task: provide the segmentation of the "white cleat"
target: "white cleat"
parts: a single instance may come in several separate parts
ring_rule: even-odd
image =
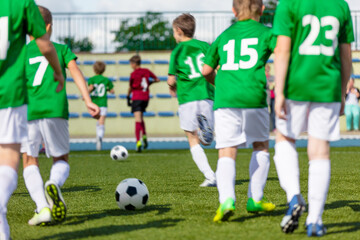
[[[28,222],[29,225],[34,226],[42,225],[42,226],[51,224],[52,218],[52,214],[50,208],[46,207],[39,212],[40,213],[35,212],[34,216]]]
[[[202,184],[200,184],[200,187],[214,187],[218,186],[216,184],[216,179],[211,179],[213,180],[207,179],[206,178]]]

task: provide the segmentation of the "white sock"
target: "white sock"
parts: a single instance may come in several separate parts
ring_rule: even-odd
[[[265,187],[270,166],[270,155],[268,152],[260,151],[253,151],[251,159],[249,169],[250,179],[248,191],[248,198],[253,198],[256,202],[260,201],[263,197],[263,191]]]
[[[5,239],[11,238],[10,237],[10,229],[7,220],[6,216],[7,210],[7,204],[12,194],[15,190],[17,186],[17,172],[12,168],[8,166],[0,166],[0,234],[5,234]]]
[[[218,161],[216,174],[217,186],[219,194],[219,200],[221,204],[223,203],[229,198],[236,200],[235,193],[235,186],[236,170],[235,166],[236,166],[235,160],[231,158],[225,157],[218,159]]]
[[[329,187],[331,172],[331,164],[330,160],[322,159],[318,160],[311,160],[309,163],[308,194],[309,212],[306,222],[308,224],[313,223],[322,224],[322,217]]]
[[[105,130],[105,125],[100,125],[98,126],[99,128],[99,135],[97,135],[101,138],[105,137],[104,136]]]
[[[69,175],[70,168],[69,164],[65,161],[61,160],[54,163],[51,169],[50,178],[50,180],[54,181],[59,187],[62,187],[67,179]]]
[[[30,165],[24,169],[23,173],[25,184],[32,199],[36,204],[38,214],[43,208],[47,207],[50,208],[45,196],[44,186],[43,182],[38,166],[34,165]]]
[[[275,144],[275,155],[274,160],[279,180],[281,186],[286,193],[287,197],[287,202],[290,202],[294,195],[300,194],[300,182],[299,177],[300,177],[298,161],[298,153],[297,155],[295,144],[287,141],[283,141]]]
[[[190,149],[192,156],[193,159],[200,171],[204,174],[205,178],[211,180],[215,179],[215,174],[209,165],[207,157],[202,147],[199,144],[194,146]]]

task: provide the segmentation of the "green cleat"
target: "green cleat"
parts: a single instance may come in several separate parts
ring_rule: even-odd
[[[148,143],[146,134],[145,136],[144,134],[143,136],[142,139],[143,137],[144,149],[146,149],[148,148]]]
[[[47,200],[50,205],[53,220],[56,222],[60,222],[64,221],[66,217],[66,213],[67,209],[59,187],[56,183],[50,180],[46,182],[45,187],[45,195]]]
[[[215,222],[219,222],[227,221],[230,217],[234,215],[235,206],[235,202],[232,198],[228,198],[223,204],[220,204],[220,205],[213,220]]]
[[[142,150],[142,145],[141,141],[137,141],[136,146],[136,152],[140,153]]]
[[[41,226],[50,225],[52,220],[52,215],[51,211],[48,207],[44,207],[39,213],[35,212],[34,216],[28,221],[28,224],[32,226],[36,226],[41,225]]]
[[[247,203],[247,207],[246,208],[249,213],[263,212],[267,212],[272,211],[275,209],[276,205],[270,202],[265,198],[257,202],[255,202],[253,198],[249,198]]]

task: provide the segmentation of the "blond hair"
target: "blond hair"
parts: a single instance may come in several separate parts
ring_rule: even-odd
[[[262,0],[233,0],[233,7],[236,13],[236,16],[238,20],[242,20],[253,19],[253,18],[257,19],[261,16],[262,12],[263,2]]]

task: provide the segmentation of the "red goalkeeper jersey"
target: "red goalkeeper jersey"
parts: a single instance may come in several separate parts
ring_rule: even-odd
[[[149,87],[150,83],[149,79],[151,78],[156,79],[156,75],[149,70],[144,68],[138,68],[131,73],[130,80],[130,86],[132,89],[132,100],[137,100],[148,101],[149,99]]]

